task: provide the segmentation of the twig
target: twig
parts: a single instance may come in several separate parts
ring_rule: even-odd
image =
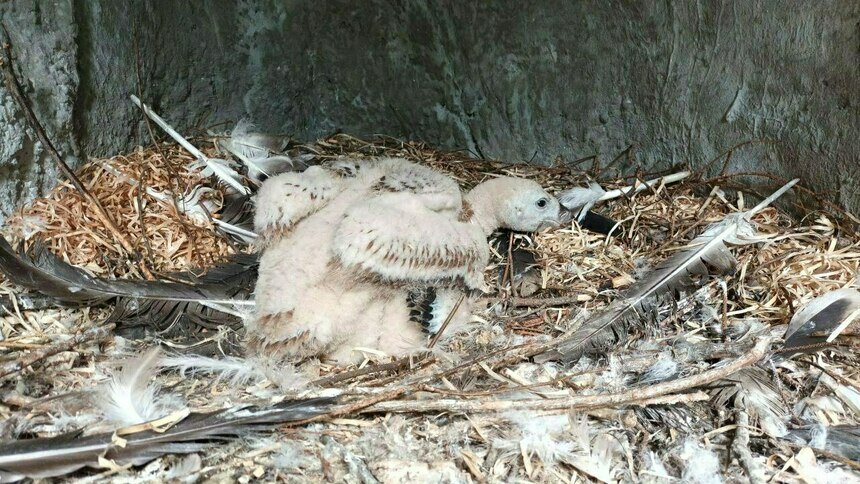
[[[734,439],[732,443],[732,451],[736,454],[741,465],[744,469],[749,479],[750,484],[764,484],[766,481],[763,470],[759,464],[753,457],[749,448],[749,418],[740,399],[735,399],[735,422],[737,426]]]
[[[574,296],[567,296],[547,298],[511,298],[487,297],[479,299],[479,303],[506,303],[516,307],[539,307],[564,306],[580,302],[578,294]]]
[[[65,162],[46,134],[31,108],[15,75],[13,67],[11,44],[8,32],[3,25],[4,37],[3,47],[4,53],[4,59],[0,62],[4,75],[6,87],[24,114],[30,127],[35,133],[39,141],[54,161],[60,171],[72,184],[75,188],[96,210],[96,215],[128,254],[135,255],[136,251],[118,228],[109,214],[104,208],[99,200],[90,193],[71,169]],[[145,276],[151,279],[152,275],[139,256],[137,258],[141,269]]]
[[[622,393],[588,396],[577,396],[555,399],[492,400],[486,399],[465,400],[455,399],[422,400],[414,401],[389,401],[381,400],[372,406],[360,409],[362,413],[375,412],[416,413],[439,412],[476,413],[515,410],[546,410],[603,408],[629,404],[637,405],[654,401],[664,401],[661,397],[677,397],[677,395],[670,395],[706,385],[727,377],[741,369],[760,361],[768,354],[771,338],[762,336],[748,353],[725,365],[689,377],[633,389]]]
[[[409,368],[415,363],[423,362],[428,357],[427,355],[417,358],[410,356],[404,357],[392,362],[388,363],[367,366],[353,370],[342,372],[312,381],[309,385],[326,387],[336,383],[361,376],[389,371],[395,371],[405,368]]]
[[[181,192],[180,181],[181,179],[175,170],[172,164],[165,155],[155,136],[148,116],[142,115],[147,131],[152,142],[161,159],[170,179],[170,184],[173,188],[172,200],[176,210],[180,211],[177,194]],[[134,24],[133,42],[133,46],[135,58],[135,69],[137,93],[138,97],[142,99],[141,63],[138,39],[138,26],[136,20]],[[182,217],[178,217],[177,220],[188,238],[190,242],[192,252],[197,252],[197,238],[193,234],[186,222]],[[142,177],[141,187],[145,181]]]
[[[108,325],[91,328],[75,335],[64,341],[43,347],[43,348],[33,351],[14,361],[8,361],[0,364],[0,378],[2,378],[22,370],[45,358],[67,351],[82,343],[93,341],[99,341],[110,337],[115,326],[113,323]]]

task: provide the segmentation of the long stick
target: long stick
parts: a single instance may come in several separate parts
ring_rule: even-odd
[[[770,337],[762,337],[748,353],[723,366],[711,369],[689,377],[648,386],[640,387],[621,393],[587,396],[577,396],[555,399],[531,399],[511,400],[487,399],[473,400],[451,399],[401,401],[381,401],[361,410],[362,413],[374,412],[415,413],[440,412],[473,413],[506,411],[511,410],[547,410],[603,408],[629,404],[638,404],[651,401],[664,401],[662,397],[706,385],[727,377],[741,369],[756,363],[767,355],[771,341]]]
[[[13,69],[11,45],[8,32],[4,26],[4,41],[3,45],[4,59],[0,62],[4,75],[6,87],[24,114],[28,123],[44,148],[55,162],[61,172],[72,184],[79,193],[90,203],[95,207],[97,216],[120,244],[127,253],[134,254],[135,250],[118,228],[109,213],[105,210],[100,201],[87,190],[76,175],[65,162],[50,140],[27,102]],[[152,274],[141,261],[139,265],[145,276],[151,279]]]

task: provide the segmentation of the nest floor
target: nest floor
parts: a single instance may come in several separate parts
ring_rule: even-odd
[[[504,235],[535,254],[538,270],[529,285],[511,284],[508,254],[497,251],[486,275],[492,289],[470,328],[434,352],[401,361],[370,353],[361,365],[345,368],[325,366],[313,384],[287,397],[338,393],[356,403],[373,398],[375,403],[307,425],[283,428],[215,446],[203,453],[161,457],[142,467],[116,466],[77,472],[65,480],[131,482],[165,479],[192,482],[248,481],[419,482],[860,482],[859,444],[842,452],[830,445],[840,432],[856,431],[860,414],[857,332],[851,327],[829,347],[790,358],[749,358],[760,335],[781,336],[794,311],[817,295],[856,284],[860,265],[860,239],[842,223],[846,216],[829,207],[800,206],[801,196],[787,200],[797,213],[792,216],[771,206],[753,218],[765,242],[731,247],[738,262],[734,275],[703,280],[699,288],[658,303],[626,337],[598,355],[589,355],[572,364],[535,363],[526,356],[596,314],[650,269],[680,249],[710,223],[750,207],[760,194],[743,184],[750,179],[725,175],[709,178],[696,173],[680,183],[662,185],[597,205],[595,210],[620,222],[613,236],[590,233],[573,223],[531,235]],[[217,218],[224,199],[222,188],[187,167],[194,158],[176,145],[162,144],[109,159],[91,160],[78,176],[114,217],[133,254],[102,226],[93,208],[66,182],[7,218],[4,235],[28,246],[38,239],[68,262],[102,277],[152,279],[180,270],[202,271],[235,252],[251,250],[215,232],[209,219],[186,214],[151,193],[199,193]],[[39,359],[31,356],[103,322],[110,310],[102,306],[29,310],[16,303],[22,289],[3,281],[5,315],[0,320],[0,360],[32,363],[0,380],[0,440],[109,428],[109,420],[93,402],[118,361],[158,344],[178,349],[179,344],[154,334],[132,342],[109,333]],[[590,162],[557,160],[550,166],[511,165],[387,138],[368,140],[339,135],[290,148],[321,161],[343,157],[397,156],[422,163],[451,175],[466,189],[493,175],[531,177],[553,193],[597,179],[608,190],[666,173],[631,173],[623,177]],[[265,403],[284,398],[267,380],[240,387],[213,376],[164,370],[157,376],[163,397],[198,412],[248,403]],[[744,369],[697,386],[693,377],[740,360]],[[671,381],[693,382],[683,388],[655,397],[647,391]],[[210,155],[220,151],[214,139],[197,140]],[[204,337],[217,342],[235,329],[222,328]]]

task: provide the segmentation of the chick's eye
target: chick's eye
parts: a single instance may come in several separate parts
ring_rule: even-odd
[[[537,206],[540,208],[545,208],[547,205],[548,204],[548,200],[544,198],[542,198],[537,201]]]

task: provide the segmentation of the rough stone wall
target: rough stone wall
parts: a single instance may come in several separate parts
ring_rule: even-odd
[[[765,171],[784,176],[797,176],[857,213],[860,207],[860,3],[850,0],[815,1],[783,0],[685,2],[451,1],[342,0],[321,2],[311,0],[169,1],[19,0],[0,4],[0,15],[11,32],[30,94],[52,137],[72,156],[108,155],[146,141],[139,115],[127,100],[138,88],[135,64],[139,62],[142,96],[183,132],[249,117],[263,129],[289,133],[302,140],[340,130],[362,135],[384,133],[472,151],[475,155],[544,163],[558,158],[569,161],[596,154],[606,163],[632,144],[632,163],[648,167],[684,162],[700,166],[739,143],[730,167],[735,171]],[[0,203],[3,208],[52,184],[54,171],[24,131],[8,95],[0,88]]]
[[[79,151],[74,128],[74,105],[78,84],[76,49],[76,28],[71,16],[71,4],[59,2],[47,9],[47,3],[21,2],[0,2],[0,20],[7,28],[16,51],[16,62],[28,76],[19,79],[33,102],[33,109],[37,117],[44,120],[46,131],[59,149],[66,153],[72,163],[76,163]],[[57,169],[26,124],[24,117],[0,81],[0,219],[7,217],[20,201],[29,199],[55,185],[57,180]]]

